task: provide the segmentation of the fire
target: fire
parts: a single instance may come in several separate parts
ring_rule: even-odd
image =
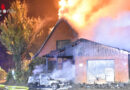
[[[78,38],[85,38],[94,41],[102,43],[106,45],[122,48],[128,50],[130,50],[130,47],[128,42],[130,42],[130,39],[128,39],[130,34],[130,4],[129,6],[130,0],[60,0],[59,3],[60,8],[59,9],[59,18],[63,18],[67,20],[71,26],[75,29],[78,34]]]
[[[85,5],[81,6],[80,5],[78,9],[77,7],[80,2],[78,1],[80,0],[61,0],[59,3],[60,8],[59,11],[59,15],[58,13],[60,19],[61,18],[65,18],[71,22],[71,23],[75,23],[75,25],[77,25],[81,27],[84,26],[85,21],[84,18],[85,20],[84,15],[85,15],[84,12],[87,12],[89,9],[89,5],[87,2]],[[86,2],[81,2],[84,3]],[[87,9],[86,7],[87,4]]]
[[[71,24],[73,24],[74,27],[78,28],[82,29],[80,28],[86,28],[84,27],[95,22],[100,18],[105,17],[110,17],[114,18],[118,16],[116,15],[130,9],[130,6],[127,4],[130,3],[130,0],[125,0],[127,1],[121,0],[99,0],[101,1],[97,0],[60,0],[59,3],[60,8],[59,11],[59,18],[64,18],[68,20]]]
[[[88,22],[88,20],[86,18],[88,17],[89,19],[91,12],[92,14],[92,10],[93,8],[91,7],[94,7],[98,1],[99,0],[93,0],[95,1],[91,0],[81,0],[83,1],[79,0],[60,0],[59,5],[60,7],[59,12],[58,16],[59,14],[59,18],[65,18],[72,23],[74,23],[75,26],[79,26],[81,28],[85,26],[86,26],[86,22]]]
[[[59,4],[61,7],[65,7],[67,3],[67,1],[63,0],[61,0],[59,3]]]

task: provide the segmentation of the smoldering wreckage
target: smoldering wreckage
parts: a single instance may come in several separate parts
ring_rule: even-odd
[[[48,37],[41,47],[39,51],[37,52],[33,58],[38,57],[42,57],[46,58],[46,65],[44,66],[41,65],[36,67],[33,72],[35,74],[29,78],[28,84],[34,84],[34,86],[41,86],[48,87],[52,88],[56,90],[59,88],[67,88],[63,90],[68,90],[68,89],[79,85],[79,87],[92,88],[122,88],[128,86],[128,83],[130,75],[130,55],[128,51],[106,45],[92,41],[88,40],[85,38],[78,38],[78,34],[77,33],[69,24],[66,20],[62,19],[60,19],[57,23]],[[70,81],[74,83],[75,84],[70,84]],[[48,68],[50,64],[52,68]]]

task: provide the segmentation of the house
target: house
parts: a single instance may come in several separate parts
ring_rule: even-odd
[[[46,40],[43,44],[39,51],[36,53],[34,57],[46,57],[47,62],[50,61],[52,61],[56,63],[54,64],[57,69],[62,69],[62,66],[64,62],[68,60],[75,64],[75,80],[73,80],[77,83],[97,83],[116,82],[128,82],[129,78],[129,72],[130,56],[128,52],[120,49],[105,45],[95,42],[88,40],[85,38],[80,39],[78,38],[78,34],[68,23],[68,22],[62,19],[58,21],[53,30]]]

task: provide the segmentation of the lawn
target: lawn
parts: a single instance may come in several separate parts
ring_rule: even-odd
[[[22,86],[12,86],[4,85],[0,84],[0,90],[2,89],[13,90],[29,90],[28,87]]]

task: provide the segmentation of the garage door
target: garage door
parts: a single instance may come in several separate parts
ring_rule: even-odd
[[[87,79],[88,83],[101,83],[114,82],[114,60],[87,60]]]

